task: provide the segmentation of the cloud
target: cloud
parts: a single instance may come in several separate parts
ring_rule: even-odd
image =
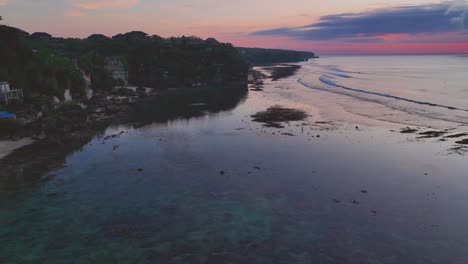
[[[262,36],[287,36],[302,40],[346,40],[356,42],[360,39],[364,42],[370,42],[381,41],[381,38],[387,35],[416,35],[421,34],[425,35],[449,33],[450,32],[462,32],[464,28],[468,29],[468,1],[451,1],[442,3],[405,6],[401,6],[389,8],[381,8],[358,13],[347,13],[323,16],[315,23],[298,27],[285,27],[259,31],[252,33],[253,35]]]
[[[73,3],[73,5],[78,8],[92,10],[98,9],[115,8],[124,8],[132,6],[138,4],[139,0],[79,0]]]
[[[0,6],[2,6],[8,4],[9,0],[0,0]]]
[[[466,0],[456,0],[458,1],[453,1],[449,8],[447,9],[446,14],[448,15],[454,13],[461,13],[457,18],[456,16],[453,20],[456,22],[458,22],[465,28],[463,29],[468,30],[468,1]]]

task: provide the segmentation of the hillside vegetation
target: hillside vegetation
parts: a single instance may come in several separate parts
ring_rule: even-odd
[[[184,37],[164,39],[158,36],[150,36],[143,32],[136,31],[117,35],[110,38],[103,35],[93,35],[85,39],[75,39],[55,38],[46,33],[39,33],[29,34],[21,30],[6,26],[0,26],[0,81],[8,81],[13,86],[24,90],[26,100],[34,100],[40,97],[50,97],[55,96],[62,99],[66,89],[70,89],[74,98],[84,97],[86,85],[81,72],[90,75],[92,88],[96,90],[107,90],[120,83],[112,77],[110,72],[106,68],[106,58],[110,57],[117,58],[122,62],[128,75],[128,81],[133,85],[164,89],[174,87],[186,87],[208,83],[222,83],[241,80],[246,81],[247,77],[248,65],[231,44],[221,43],[213,39],[204,40],[194,37]]]
[[[318,57],[312,52],[300,51],[273,49],[251,48],[238,47],[238,49],[244,59],[251,65],[257,66],[258,65],[263,65],[281,63],[286,63],[306,61],[309,59]]]

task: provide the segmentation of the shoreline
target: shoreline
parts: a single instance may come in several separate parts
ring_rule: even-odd
[[[465,155],[468,154],[468,133],[463,124],[452,122],[443,122],[436,120],[428,120],[426,123],[420,122],[411,123],[410,120],[389,120],[376,118],[359,113],[373,106],[381,111],[386,112],[390,115],[397,112],[404,114],[400,111],[374,102],[363,101],[362,110],[359,109],[359,105],[354,98],[336,94],[331,92],[314,89],[301,85],[296,80],[301,78],[300,72],[301,66],[283,71],[292,73],[278,79],[274,79],[275,74],[274,70],[282,67],[286,64],[280,64],[276,66],[264,66],[254,67],[256,73],[254,81],[250,84],[254,87],[253,91],[264,91],[264,86],[274,87],[279,90],[278,92],[304,106],[307,105],[313,109],[314,115],[318,117],[319,122],[341,123],[347,126],[355,127],[364,126],[376,127],[386,129],[393,133],[403,134],[407,136],[407,140],[416,141],[425,141],[429,144],[439,144],[445,146],[446,153],[451,154]],[[403,113],[418,121],[422,117],[416,114]],[[288,89],[295,89],[295,93],[290,93]],[[287,66],[295,66],[297,65],[285,65]],[[294,108],[294,104],[289,106]]]
[[[239,83],[225,83],[223,89],[218,90],[214,87],[209,86],[171,90],[147,94],[138,94],[129,90],[119,90],[110,94],[97,94],[89,101],[86,110],[75,106],[59,113],[67,117],[65,124],[51,126],[46,124],[47,120],[40,126],[46,132],[46,136],[22,145],[16,145],[0,157],[0,183],[10,182],[12,186],[34,183],[39,181],[49,172],[64,165],[66,156],[80,150],[96,137],[102,138],[102,145],[109,139],[120,137],[125,131],[120,131],[114,135],[102,136],[108,128],[114,125],[130,125],[135,128],[141,127],[152,122],[166,122],[174,119],[201,116],[209,112],[215,112],[234,107],[242,98],[247,91],[247,84]],[[15,182],[19,179],[30,179],[25,182],[22,180]],[[79,120],[73,120],[76,116],[80,116]]]
[[[48,171],[41,178],[11,179],[6,182],[14,194],[6,193],[9,208],[17,208],[2,221],[19,228],[29,227],[28,237],[39,249],[26,255],[35,260],[47,255],[50,261],[58,261],[71,253],[83,258],[91,251],[95,255],[102,254],[99,262],[108,263],[109,246],[131,259],[140,256],[149,262],[190,262],[195,259],[216,257],[218,262],[242,260],[254,263],[258,255],[271,264],[278,255],[287,263],[295,263],[290,253],[299,248],[304,252],[323,252],[317,255],[309,255],[307,262],[329,262],[338,255],[337,264],[348,258],[364,263],[371,257],[378,258],[388,256],[388,252],[397,252],[394,263],[411,263],[433,261],[449,264],[463,258],[467,242],[465,225],[468,215],[466,210],[466,164],[463,157],[456,155],[448,157],[437,154],[444,148],[427,140],[415,141],[398,130],[404,126],[395,126],[395,132],[391,132],[388,126],[369,126],[354,122],[343,122],[324,118],[317,107],[308,103],[306,94],[314,96],[316,92],[287,87],[288,78],[275,82],[265,81],[263,92],[253,92],[220,108],[202,107],[215,99],[187,101],[190,114],[181,118],[169,117],[166,122],[151,120],[112,126],[69,152],[61,152],[59,143],[55,162],[43,165],[36,163],[31,169]],[[255,121],[252,116],[275,105],[281,105],[285,108],[300,109],[308,114],[306,118],[302,115],[293,121],[277,120],[283,127],[269,127]],[[187,240],[195,241],[196,246],[214,233],[219,239],[203,248],[187,247]],[[14,211],[39,208],[44,221],[38,221],[35,213],[20,215]],[[13,232],[5,235],[5,244],[25,236]],[[163,251],[151,250],[164,243],[172,244]],[[38,146],[38,157],[48,153],[44,146]],[[359,240],[359,253],[348,249]],[[30,245],[19,241],[17,253]],[[150,112],[147,107],[155,104],[150,100],[140,111]],[[5,250],[6,260],[14,259],[15,255]],[[25,191],[19,188],[26,182],[30,188]],[[47,238],[42,234],[44,229],[51,230]],[[82,237],[83,230],[95,230]],[[447,243],[447,247],[439,248],[440,243]],[[232,238],[232,232],[239,234],[237,238]],[[429,252],[423,255],[411,252]],[[53,255],[51,249],[61,253]],[[428,237],[434,244],[427,244]]]
[[[23,138],[19,140],[0,140],[0,160],[9,155],[14,151],[18,149],[29,145],[34,143],[35,142],[33,139],[27,138]]]

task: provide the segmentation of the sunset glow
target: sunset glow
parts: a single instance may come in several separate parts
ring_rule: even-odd
[[[322,54],[339,53],[468,53],[468,1],[387,1],[372,1],[368,0],[352,1],[339,0],[319,1],[292,0],[287,2],[262,0],[229,2],[210,0],[191,1],[109,0],[52,0],[40,1],[0,0],[2,23],[24,29],[30,32],[46,31],[55,36],[64,37],[86,37],[94,33],[101,33],[109,36],[133,30],[137,30],[166,37],[172,36],[193,35],[205,38],[211,37],[240,46],[297,49],[315,51]]]

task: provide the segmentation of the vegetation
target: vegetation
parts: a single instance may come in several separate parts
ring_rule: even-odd
[[[185,37],[164,39],[156,35],[150,36],[143,32],[135,31],[123,34],[119,34],[110,38],[103,35],[95,34],[83,39],[41,38],[40,41],[50,49],[54,50],[58,53],[70,58],[76,58],[81,69],[91,75],[92,82],[94,89],[106,89],[117,84],[106,69],[105,59],[110,57],[121,58],[123,64],[128,72],[128,80],[132,85],[159,88],[167,88],[173,86],[189,86],[196,83],[223,82],[246,77],[248,66],[235,48],[230,44],[226,44],[211,40],[203,40],[196,37]]]
[[[252,65],[263,65],[280,63],[284,63],[305,61],[309,59],[318,57],[312,52],[273,49],[249,48],[245,48],[241,47],[238,49],[242,56],[246,61]]]
[[[106,91],[117,85],[128,84],[163,89],[174,87],[191,87],[198,86],[225,87],[218,84],[233,82],[246,82],[249,65],[263,64],[281,62],[301,61],[315,56],[315,54],[307,52],[242,48],[236,49],[231,44],[220,43],[214,39],[205,40],[195,37],[182,37],[165,39],[155,35],[151,36],[139,31],[135,31],[110,37],[98,34],[92,35],[85,39],[57,38],[42,32],[29,34],[19,29],[0,25],[0,81],[8,81],[15,88],[23,89],[27,103],[42,106],[54,96],[63,100],[65,90],[69,89],[74,99],[85,98],[87,85],[85,78],[89,76],[91,88],[97,91]],[[109,69],[109,57],[113,61],[118,60],[118,67],[121,67],[125,77],[121,79],[115,77]]]
[[[71,59],[63,56],[59,56],[49,49],[43,48],[37,49],[35,43],[29,39],[27,33],[17,29],[5,26],[0,26],[0,80],[9,82],[16,88],[23,89],[26,100],[30,100],[37,95],[55,96],[59,98],[63,98],[65,89],[70,89],[71,93],[76,96],[81,96],[84,94],[85,83],[79,72],[75,68]]]
[[[23,89],[27,100],[31,101],[39,95],[50,97],[54,96],[63,99],[65,89],[70,89],[74,98],[82,98],[85,94],[86,83],[83,77],[83,73],[90,76],[92,88],[96,90],[108,90],[116,85],[123,84],[123,80],[115,80],[106,67],[106,57],[120,58],[125,71],[128,72],[128,80],[132,85],[153,87],[162,89],[171,87],[192,86],[211,83],[219,83],[242,80],[246,80],[248,66],[235,48],[230,44],[220,43],[213,39],[204,40],[194,37],[185,37],[165,39],[158,36],[150,36],[143,32],[136,31],[117,35],[111,38],[96,33],[85,39],[73,39],[55,38],[46,33],[39,33],[29,34],[21,30],[6,26],[0,26],[0,80],[9,82],[16,88]]]

